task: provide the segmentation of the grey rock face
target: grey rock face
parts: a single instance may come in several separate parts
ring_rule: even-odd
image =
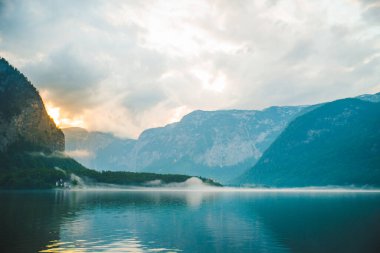
[[[109,133],[95,132],[90,132],[84,129],[76,127],[66,128],[62,129],[65,135],[65,149],[68,155],[74,158],[83,164],[90,168],[100,170],[125,170],[124,167],[119,165],[119,163],[124,163],[123,159],[128,151],[126,147],[131,142],[135,142],[134,140],[122,139],[116,137]]]
[[[149,129],[143,132],[137,140],[122,140],[110,135],[103,134],[104,139],[99,138],[100,133],[90,133],[84,132],[76,137],[72,130],[65,130],[66,140],[66,149],[70,151],[89,150],[92,156],[91,158],[78,158],[78,160],[86,165],[101,169],[136,171],[144,171],[160,173],[178,173],[211,177],[221,181],[226,181],[237,176],[245,170],[252,166],[292,119],[298,115],[306,107],[272,107],[262,111],[244,110],[195,111],[183,117],[181,121],[164,127]]]

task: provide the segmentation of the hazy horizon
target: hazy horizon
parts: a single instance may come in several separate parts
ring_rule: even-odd
[[[109,133],[121,138],[132,139],[138,139],[141,134],[145,131],[149,129],[156,128],[165,127],[171,124],[174,124],[179,122],[187,115],[192,113],[196,111],[210,112],[223,111],[262,111],[273,107],[300,106],[307,106],[316,105],[314,104],[299,104],[297,105],[273,105],[260,109],[243,109],[237,108],[221,109],[209,110],[195,109],[185,114],[176,120],[171,122],[164,123],[161,125],[159,125],[142,129],[140,133],[138,135],[130,137],[122,136],[121,136],[110,131],[103,131],[93,130],[89,129],[84,126],[59,126],[61,129],[78,128],[84,129],[90,132],[93,131],[98,132]],[[359,94],[355,96],[351,97],[347,97],[337,98],[336,100],[348,98],[354,98],[363,95],[374,95],[380,93],[380,92],[374,92],[376,93],[371,93]],[[333,102],[331,101],[321,101],[320,103],[324,104],[322,103]],[[54,113],[54,107],[53,110],[49,113]],[[47,109],[50,110],[53,108],[49,108]],[[54,117],[53,120],[55,121]]]

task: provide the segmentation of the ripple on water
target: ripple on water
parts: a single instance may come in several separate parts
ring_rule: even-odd
[[[95,240],[91,241],[83,240],[78,240],[71,242],[53,240],[44,249],[38,252],[45,253],[72,253],[97,252],[118,253],[129,252],[133,253],[154,252],[178,252],[182,251],[178,249],[160,248],[154,248],[154,242],[149,242],[149,245],[145,245],[140,241],[136,238],[128,238],[123,240],[113,241]]]

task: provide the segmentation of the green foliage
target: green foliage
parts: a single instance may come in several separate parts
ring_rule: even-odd
[[[28,106],[29,101],[34,99],[38,99],[38,93],[34,86],[32,85],[24,75],[12,66],[4,59],[0,57],[0,116],[6,120],[8,120],[14,116],[20,113],[22,109]]]
[[[55,182],[60,178],[65,178],[65,174],[61,172],[53,169],[39,168],[40,169],[33,168],[31,169],[21,169],[5,170],[7,171],[1,170],[0,173],[0,188],[5,189],[42,189],[51,188],[55,186]]]
[[[0,188],[5,189],[34,189],[53,188],[58,180],[62,179],[67,182],[71,182],[72,185],[78,185],[78,180],[70,180],[70,175],[74,174],[86,180],[87,183],[100,183],[124,185],[137,186],[145,185],[150,181],[159,180],[163,183],[177,183],[185,181],[191,177],[184,175],[166,174],[144,173],[127,172],[97,171],[88,169],[69,157],[54,153],[52,154],[24,152],[14,152],[12,153],[0,154]],[[209,185],[220,186],[221,185],[209,179],[200,178]]]

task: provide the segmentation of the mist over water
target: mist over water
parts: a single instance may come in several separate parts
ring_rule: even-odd
[[[106,191],[100,190],[67,190],[24,192],[0,192],[0,226],[0,252],[198,252],[236,252],[237,247],[241,252],[374,252],[380,245],[377,236],[380,232],[380,194],[375,192],[354,192],[248,191],[204,191],[191,189],[156,191],[150,187],[150,191],[127,190]]]

